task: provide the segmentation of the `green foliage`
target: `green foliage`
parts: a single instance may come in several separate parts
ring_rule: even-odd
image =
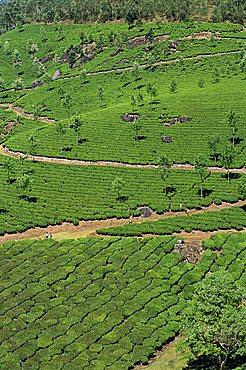
[[[174,218],[168,218],[156,221],[151,221],[140,224],[132,224],[116,227],[112,227],[105,229],[99,229],[98,232],[104,235],[119,235],[130,236],[134,235],[139,236],[146,234],[151,234],[160,235],[171,234],[175,232],[196,230],[207,231],[215,231],[225,229],[232,229],[241,230],[246,227],[246,216],[244,208],[234,207],[230,207],[232,208],[219,211],[210,211],[205,213],[195,214],[188,216],[178,216]],[[245,185],[243,183],[239,185],[239,190],[242,189],[241,198],[245,197]]]
[[[99,8],[96,2],[92,1],[91,7],[88,7],[86,12],[83,10],[87,3],[76,0],[71,4],[67,4],[62,0],[53,0],[52,10],[48,1],[43,1],[40,5],[32,0],[29,2],[13,0],[7,0],[0,4],[1,15],[0,20],[1,32],[5,31],[28,22],[43,22],[48,23],[60,21],[70,21],[74,23],[93,21],[104,22],[121,19],[125,20],[129,24],[129,28],[134,26],[134,22],[141,27],[142,24],[141,19],[150,19],[162,17],[171,21],[179,21],[191,19],[204,19],[205,16],[216,21],[224,21],[226,20],[243,23],[245,20],[245,5],[243,1],[235,2],[231,0],[223,0],[215,2],[209,0],[208,2],[203,0],[198,2],[195,0],[190,1],[186,0],[179,2],[171,2],[167,0],[157,3],[152,0],[141,5],[138,1],[126,2],[115,1],[110,3],[106,1],[102,1]],[[153,39],[152,28],[149,28],[145,35],[150,42]],[[86,36],[82,30],[80,37],[82,43],[86,42]]]
[[[185,263],[180,255],[172,251],[177,239],[170,236],[140,239],[132,238],[86,238],[75,240],[64,240],[60,242],[48,239],[40,240],[25,240],[3,243],[0,250],[1,272],[1,333],[2,349],[0,361],[0,368],[35,368],[36,364],[40,367],[52,369],[55,365],[59,367],[81,369],[100,368],[125,369],[140,361],[147,361],[150,354],[154,353],[157,347],[166,343],[179,331],[181,317],[185,307],[193,307],[188,299],[198,283],[201,288],[195,296],[200,295],[198,303],[207,312],[210,307],[213,317],[223,317],[225,323],[230,324],[232,319],[237,320],[236,313],[229,317],[223,307],[226,298],[232,305],[238,303],[240,298],[234,288],[237,284],[235,280],[242,282],[245,272],[240,253],[245,253],[245,233],[221,236],[221,257],[210,251],[205,251],[202,260],[195,265]],[[227,266],[234,278],[230,289],[224,272],[218,289],[221,293],[218,297],[215,290],[209,296],[207,305],[202,304],[207,288],[206,279],[201,281],[202,277],[211,269],[217,269],[218,263],[228,253],[233,257]],[[235,271],[240,271],[241,278],[235,276]],[[200,317],[197,310],[194,315]],[[212,239],[217,244],[216,237]]]
[[[204,355],[208,356],[212,359],[216,358],[218,363],[218,369],[223,370],[229,358],[238,354],[242,355],[245,354],[246,318],[245,303],[243,303],[244,294],[241,286],[236,283],[233,277],[223,271],[218,272],[207,275],[203,281],[198,284],[190,303],[184,311],[181,320],[181,332],[186,336],[182,344],[188,347],[190,352],[190,359],[195,360]]]

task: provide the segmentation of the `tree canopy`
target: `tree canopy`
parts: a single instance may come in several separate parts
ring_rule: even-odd
[[[175,0],[107,0],[73,0],[69,2],[62,0],[52,0],[52,7],[51,0],[0,0],[0,31],[4,32],[15,27],[20,24],[24,24],[30,22],[47,22],[70,21],[76,23],[83,23],[88,21],[99,22],[105,22],[115,20],[124,20],[130,24],[137,20],[159,18],[171,21],[179,21],[193,18],[198,19],[209,17],[214,21],[223,21],[228,20],[233,22],[242,23],[245,21],[246,7],[246,2],[243,0]]]
[[[238,355],[246,355],[246,307],[244,297],[245,293],[242,289],[229,274],[224,271],[218,271],[214,273],[210,273],[198,284],[189,306],[186,309],[183,315],[182,326],[181,330],[185,337],[181,346],[189,349],[188,356],[190,360],[196,360],[204,356],[211,360],[211,364],[209,368],[213,369],[212,362],[214,359],[218,364],[217,369],[223,370],[228,360]]]

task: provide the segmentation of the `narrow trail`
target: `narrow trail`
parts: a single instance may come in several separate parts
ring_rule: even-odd
[[[227,55],[233,54],[242,52],[239,50],[233,50],[235,51],[221,52],[220,52],[212,54],[211,53],[207,54],[199,54],[195,56],[186,57],[182,57],[168,60],[165,60],[153,63],[151,66],[157,66],[180,62],[180,61],[193,60],[204,58],[208,58],[213,57]],[[99,71],[93,72],[88,72],[87,75],[96,75],[121,72],[127,71],[133,69],[133,66],[129,66],[131,67],[126,67],[108,70]],[[149,64],[140,64],[139,66],[142,68],[146,68],[150,66]],[[68,77],[64,77],[61,79],[77,78],[81,76],[66,76]]]
[[[103,236],[96,233],[96,229],[120,226],[129,224],[129,219],[122,218],[120,219],[113,218],[111,219],[87,221],[80,221],[78,226],[75,226],[71,223],[65,222],[60,225],[52,226],[48,226],[44,228],[39,227],[31,228],[24,232],[10,234],[6,234],[0,237],[0,243],[28,238],[44,238],[46,232],[52,232],[53,236],[57,241],[66,238],[75,238],[92,236],[97,237],[101,237]],[[166,218],[173,218],[179,216],[187,216],[200,213],[205,213],[211,211],[217,211],[228,208],[246,205],[246,200],[240,200],[235,203],[223,203],[220,205],[212,204],[199,210],[195,209],[189,210],[189,215],[185,212],[167,212],[160,214],[155,213],[146,219],[140,216],[132,218],[133,223],[141,223],[149,221],[155,221]],[[184,236],[186,238],[204,238],[209,232],[201,232],[193,231],[195,232],[188,233],[182,232],[174,235]],[[226,230],[221,230],[221,232],[226,232]],[[214,231],[219,233],[220,231]],[[227,230],[229,233],[231,230]]]
[[[11,103],[0,103],[0,107],[4,107],[13,112],[18,116],[28,119],[35,120],[46,123],[48,123],[52,124],[57,122],[56,120],[48,118],[49,117],[39,116],[35,117],[35,115],[30,113],[26,113],[23,108],[15,106]]]
[[[116,167],[139,168],[159,168],[159,166],[152,164],[131,164],[122,162],[112,161],[97,161],[81,160],[61,158],[49,157],[33,155],[26,157],[26,153],[9,150],[6,146],[0,145],[0,154],[16,158],[25,157],[26,160],[51,163],[71,165],[90,166],[107,166]],[[196,168],[190,164],[175,164],[171,167],[174,169],[181,170],[193,170]],[[226,173],[229,171],[222,167],[208,167],[208,171],[215,172]],[[236,168],[230,169],[230,173],[246,174],[246,167],[242,168]]]
[[[28,119],[35,120],[46,123],[56,123],[57,121],[53,119],[43,116],[38,116],[36,118],[34,114],[25,112],[23,108],[16,106],[12,103],[0,103],[0,107],[4,107],[14,112],[18,116]],[[237,51],[220,52],[212,54],[201,54],[194,56],[181,58],[177,58],[168,60],[160,61],[152,64],[152,66],[166,65],[167,64],[174,63],[182,61],[213,57],[233,54],[242,52],[239,50],[235,50]],[[105,74],[122,72],[131,70],[135,67],[131,66],[122,68],[107,70],[91,72],[86,73],[86,75],[98,75]],[[60,80],[65,80],[75,78],[79,78],[81,75],[77,75],[73,76],[65,76],[60,78]],[[18,91],[22,92],[28,92],[34,90],[33,88],[26,88]],[[140,68],[146,68],[150,66],[147,64],[140,64]]]

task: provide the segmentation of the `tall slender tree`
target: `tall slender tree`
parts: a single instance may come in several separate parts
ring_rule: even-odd
[[[207,160],[206,157],[200,154],[195,158],[195,172],[199,175],[200,179],[200,197],[203,198],[203,190],[204,192],[203,186],[206,179],[210,173],[207,168],[208,166]]]

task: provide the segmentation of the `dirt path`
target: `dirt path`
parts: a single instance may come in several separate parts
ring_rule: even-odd
[[[233,54],[242,52],[239,50],[234,50],[236,51],[220,52],[212,54],[201,54],[194,56],[181,58],[177,58],[168,60],[160,61],[152,64],[152,66],[157,66],[164,65],[172,63],[181,62],[179,61],[194,60],[204,58],[206,58],[220,56]],[[112,73],[116,72],[122,72],[134,69],[131,65],[130,67],[126,67],[115,69],[101,71],[93,72],[88,72],[87,75],[95,75]],[[142,68],[146,68],[150,66],[147,64],[140,64],[139,66]],[[66,79],[74,77],[81,77],[79,76],[71,76],[69,77],[65,77],[62,79]]]
[[[181,61],[192,60],[214,57],[238,53],[242,52],[239,50],[234,50],[236,51],[220,52],[212,54],[201,54],[194,56],[187,57],[181,58],[183,57],[173,59],[156,62],[151,65],[152,67],[163,65],[167,65],[172,63],[176,63]],[[131,70],[133,69],[133,66],[128,66],[130,67],[125,67],[107,70],[98,71],[92,72],[87,72],[86,75],[91,76],[105,74],[114,73],[118,73]],[[78,78],[81,76],[79,75],[74,75],[72,76],[65,76],[60,78],[60,80],[65,80],[73,78]],[[150,66],[149,64],[139,64],[139,67],[144,68],[146,68]]]
[[[48,117],[39,116],[36,118],[34,114],[28,113],[25,112],[23,108],[15,106],[11,103],[0,103],[0,107],[4,107],[7,108],[13,112],[18,116],[20,116],[27,119],[35,120],[46,123],[52,123],[52,124],[57,122],[56,120],[48,118]]]
[[[44,238],[45,232],[52,232],[54,238],[58,240],[66,238],[75,238],[93,236],[102,237],[96,233],[96,229],[126,225],[129,223],[129,219],[120,219],[112,218],[112,219],[88,221],[80,221],[78,226],[75,226],[71,223],[66,222],[56,226],[50,226],[43,228],[37,227],[29,229],[24,232],[12,234],[6,234],[0,237],[0,243],[2,242],[30,238]],[[246,200],[241,200],[235,203],[222,203],[221,205],[211,204],[210,206],[202,208],[201,210],[193,209],[189,210],[189,215],[211,211],[217,211],[228,208],[246,205]],[[158,214],[154,213],[151,217],[145,219],[141,217],[133,217],[133,223],[140,223],[150,221],[155,221],[166,218],[172,218],[178,216],[187,216],[186,212],[164,212],[166,213]],[[178,235],[191,238],[205,238],[208,233],[199,232],[195,232],[189,233],[178,233]],[[231,230],[227,230],[228,233]]]
[[[140,164],[132,164],[120,162],[106,161],[98,161],[80,160],[61,158],[47,157],[34,155],[30,155],[24,159],[28,160],[42,162],[61,164],[73,165],[90,166],[90,165],[95,166],[107,166],[116,167],[139,168],[158,168],[158,166],[153,164],[146,164],[148,165]],[[10,150],[5,146],[0,145],[0,154],[1,154],[16,158],[25,157],[27,154]],[[196,168],[192,165],[188,164],[175,164],[171,167],[174,169],[181,170],[193,170]],[[222,167],[208,167],[208,171],[215,172],[228,173],[228,170]],[[246,167],[242,168],[230,169],[230,173],[246,174]]]

